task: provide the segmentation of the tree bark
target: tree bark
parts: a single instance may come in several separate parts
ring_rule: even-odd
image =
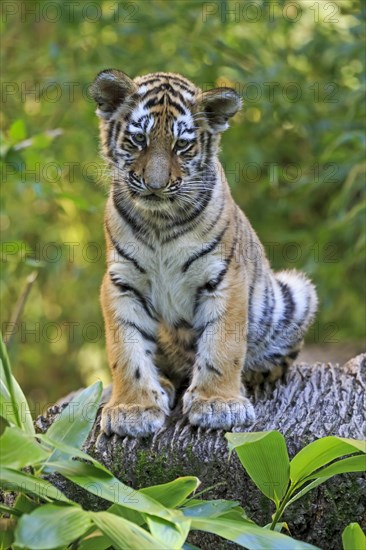
[[[179,401],[165,428],[150,438],[141,439],[110,437],[100,434],[99,415],[84,449],[104,464],[121,480],[135,489],[166,482],[183,475],[195,475],[202,481],[199,491],[215,485],[202,497],[206,499],[231,499],[240,501],[249,516],[261,525],[269,523],[274,510],[271,504],[259,491],[244,471],[235,453],[229,458],[224,431],[208,430],[191,427],[181,413],[181,405]],[[278,430],[285,436],[290,457],[311,441],[329,435],[364,439],[366,434],[366,354],[361,354],[342,366],[322,363],[310,365],[302,363],[293,366],[288,373],[285,382],[278,381],[275,385],[257,388],[251,396],[257,415],[257,422],[248,428],[234,431],[259,431]],[[357,521],[366,529],[366,476],[358,473],[337,476],[309,493],[289,507],[284,516],[293,537],[330,550],[342,548],[341,533],[348,523]],[[91,498],[70,483],[58,478],[57,483],[62,490],[88,508],[99,509],[105,507],[105,502]],[[204,550],[208,549],[235,548],[233,544],[208,534],[196,532],[190,535],[190,541]],[[50,409],[45,417],[39,417],[37,421],[38,430],[44,431],[74,395],[74,393]]]

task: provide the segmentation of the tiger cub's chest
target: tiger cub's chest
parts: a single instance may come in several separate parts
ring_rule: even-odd
[[[162,320],[170,326],[177,324],[183,318],[188,322],[192,321],[193,311],[194,285],[190,282],[182,271],[182,263],[179,257],[179,250],[174,254],[165,254],[159,253],[150,259],[148,268],[149,288],[150,299],[153,306]]]
[[[198,289],[217,271],[222,262],[217,258],[208,256],[198,259],[186,269],[186,262],[198,248],[190,246],[188,250],[179,248],[165,252],[160,252],[150,258],[148,269],[150,299],[154,308],[165,323],[171,326],[179,324],[183,321],[193,323],[194,305]]]

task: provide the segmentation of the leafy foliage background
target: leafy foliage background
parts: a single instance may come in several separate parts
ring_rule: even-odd
[[[243,95],[244,107],[222,139],[222,159],[233,193],[265,245],[274,268],[298,267],[310,274],[318,288],[320,303],[318,319],[307,339],[312,342],[344,341],[363,338],[365,331],[365,229],[364,36],[364,4],[356,0],[276,2],[258,0],[251,2],[226,1],[206,2],[199,0],[64,3],[60,0],[51,2],[4,2],[2,8],[3,103],[1,108],[3,189],[0,220],[4,245],[1,280],[2,328],[9,319],[27,277],[35,268],[39,273],[10,348],[16,376],[34,404],[45,404],[97,377],[108,380],[102,319],[97,295],[104,270],[103,210],[108,188],[108,174],[98,155],[98,132],[94,106],[86,91],[98,71],[114,66],[133,76],[156,71],[180,72],[203,88],[230,84]]]

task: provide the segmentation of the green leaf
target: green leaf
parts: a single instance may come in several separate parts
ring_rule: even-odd
[[[42,478],[7,468],[0,468],[0,485],[3,489],[8,491],[11,490],[17,492],[23,492],[33,494],[43,499],[51,499],[66,502],[70,502],[68,498],[58,489],[50,483]]]
[[[215,534],[233,542],[250,550],[314,550],[316,547],[306,543],[295,540],[285,535],[256,526],[254,526],[250,523],[218,518],[213,519],[209,518],[192,518],[191,530],[197,529]]]
[[[109,470],[105,466],[89,455],[85,452],[67,444],[62,441],[56,441],[48,437],[48,432],[45,434],[37,434],[37,438],[41,440],[42,442],[53,450],[57,449],[61,451],[65,455],[70,458],[74,458],[76,457],[90,462],[100,469],[110,474]],[[57,463],[47,463],[48,470],[52,472],[57,470]]]
[[[344,443],[348,444],[352,446],[357,450],[362,452],[366,454],[366,441],[364,440],[359,440],[348,438],[343,438],[336,436],[335,436],[338,440]]]
[[[78,544],[77,550],[105,550],[109,549],[112,545],[111,540],[107,536],[103,535],[97,535],[91,536],[86,538]]]
[[[330,476],[328,477],[320,477],[315,480],[304,487],[298,492],[287,502],[284,508],[285,509],[294,502],[300,498],[308,492],[321,484],[328,480]]]
[[[281,532],[283,529],[289,531],[288,524],[285,522],[278,522],[274,527],[274,531],[279,532]],[[272,525],[272,523],[269,523],[262,528],[267,529],[271,529]]]
[[[25,124],[23,119],[17,119],[17,120],[13,122],[9,129],[9,136],[12,142],[16,143],[26,138],[26,131]]]
[[[344,473],[357,472],[364,472],[366,469],[366,458],[363,454],[349,457],[338,461],[318,471],[314,474],[312,474],[306,478],[306,481],[316,478],[326,476],[328,480],[328,478],[335,475]]]
[[[167,546],[140,527],[121,517],[116,516],[107,512],[98,512],[89,514],[96,526],[112,541],[116,548],[132,550],[157,550],[158,548],[162,550],[170,550],[169,546]]]
[[[62,412],[60,416],[50,427],[47,432],[48,437],[56,442],[58,441],[72,447],[80,449],[88,436],[94,423],[100,402],[102,391],[102,385],[99,381],[79,393],[74,398]],[[68,455],[59,450],[55,450],[49,458],[49,462],[53,462],[66,457]]]
[[[186,500],[187,496],[197,489],[200,483],[198,478],[191,476],[184,477],[181,477],[170,482],[141,489],[140,492],[151,497],[165,506],[170,508],[174,508],[181,505]]]
[[[288,454],[284,437],[277,431],[269,432],[245,433],[228,433],[224,435],[228,439],[230,452],[235,449],[242,464],[253,481],[262,492],[265,495],[272,500],[278,505],[285,493],[289,482],[289,461]]]
[[[32,465],[38,464],[49,457],[49,453],[41,447],[34,437],[26,433],[20,429],[14,426],[15,427],[7,427],[0,439],[0,446],[1,450],[0,463],[2,466],[9,467],[13,469],[20,469]]]
[[[294,457],[290,463],[290,476],[293,485],[306,478],[311,474],[315,473],[318,469],[332,461],[342,456],[355,453],[361,450],[366,453],[366,442],[350,439],[342,438],[334,436],[328,436],[315,441],[305,447]]]
[[[22,515],[22,512],[16,509],[18,508],[14,507],[10,507],[4,504],[0,503],[0,514],[5,513],[18,517]]]
[[[68,506],[64,506],[52,504],[47,504],[38,508],[30,514],[25,514],[18,522],[15,532],[15,542],[19,547],[34,550],[50,550],[59,548],[61,546],[70,544],[85,534],[92,524],[89,514],[76,505]]]
[[[225,513],[237,507],[239,503],[235,501],[219,500],[208,501],[202,500],[191,500],[188,505],[180,509],[184,515],[190,517],[208,517],[212,518],[220,516]]]
[[[365,550],[366,546],[366,537],[359,524],[357,523],[350,523],[344,530],[342,534],[343,550]]]
[[[19,385],[13,376],[11,371],[11,367],[5,344],[0,334],[0,415],[7,420],[10,425],[14,425],[32,434],[35,434],[32,418],[27,401]]]
[[[150,497],[134,490],[121,482],[106,470],[98,468],[93,464],[87,464],[77,461],[61,461],[55,464],[52,464],[59,473],[84,489],[106,500],[140,512],[158,516],[163,518],[169,521],[173,521],[181,515],[180,512],[168,509]]]
[[[145,515],[135,510],[126,507],[119,504],[114,504],[108,508],[107,511],[134,523],[138,525],[142,525],[146,523]]]
[[[14,505],[18,511],[22,514],[23,513],[30,513],[40,505],[37,503],[28,496],[23,493],[19,493],[17,497]]]
[[[8,550],[11,546],[13,542],[14,538],[14,525],[12,522],[12,520],[8,520],[5,525],[3,525],[1,530],[0,531],[0,550]]]
[[[241,506],[237,506],[227,511],[220,515],[221,518],[230,519],[232,519],[236,521],[242,521],[244,520],[250,523],[255,524],[255,522],[250,519],[247,515],[244,509]]]
[[[191,523],[189,519],[180,522],[179,529],[173,524],[161,518],[151,516],[147,516],[146,521],[152,535],[172,550],[180,550],[189,533]]]

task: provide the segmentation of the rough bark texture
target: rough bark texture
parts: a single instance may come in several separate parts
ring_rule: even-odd
[[[206,430],[192,428],[182,416],[179,402],[166,427],[153,437],[141,439],[107,437],[99,432],[99,415],[85,448],[88,452],[107,466],[119,479],[137,489],[145,486],[162,483],[183,475],[195,475],[202,481],[200,490],[221,483],[205,494],[203,498],[216,499],[220,498],[239,500],[250,517],[262,525],[269,522],[274,509],[249,479],[234,453],[229,459],[223,431]],[[275,386],[257,389],[252,396],[257,415],[257,422],[246,431],[280,430],[286,438],[290,456],[315,439],[329,435],[364,439],[366,434],[366,354],[361,354],[342,366],[320,363],[309,365],[303,363],[293,366],[289,372],[285,383],[277,382]],[[366,475],[350,474],[336,477],[310,492],[287,510],[285,518],[294,537],[314,544],[323,549],[341,549],[341,532],[350,521],[357,521],[366,529]],[[96,509],[105,507],[105,502],[92,499],[70,483],[58,478],[59,487],[87,507]],[[204,550],[237,547],[216,537],[197,532],[190,536],[189,540]],[[49,410],[47,416],[38,418],[37,423],[39,430],[45,430],[73,395]]]

